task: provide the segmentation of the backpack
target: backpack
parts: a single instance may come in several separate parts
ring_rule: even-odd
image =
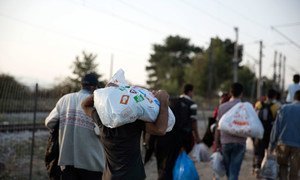
[[[192,111],[190,108],[191,105],[195,103],[194,102],[185,98],[180,97],[178,98],[179,97],[170,99],[170,107],[174,115],[176,120],[174,125],[173,129],[177,131],[184,132],[188,133],[192,131],[191,126],[192,128],[191,124],[192,122],[190,117],[192,114],[196,114],[196,112],[192,112]]]
[[[275,119],[273,117],[272,113],[271,108],[274,104],[273,103],[269,103],[261,102],[262,107],[257,111],[258,116],[261,121],[264,128],[267,129],[271,128]]]
[[[61,171],[60,166],[58,166],[59,152],[59,143],[58,139],[59,131],[59,123],[57,123],[54,128],[55,129],[50,130],[50,134],[48,138],[46,149],[45,158],[45,164],[48,175],[50,180],[58,180],[60,179]]]
[[[175,134],[177,142],[178,144],[179,142],[180,146],[184,147],[187,153],[189,153],[192,149],[194,145],[194,139],[192,129],[192,122],[191,115],[196,115],[197,111],[198,110],[193,110],[191,109],[191,105],[195,104],[194,102],[188,99],[182,97],[170,99],[170,107],[172,111],[174,114],[176,120],[172,131],[170,132]]]

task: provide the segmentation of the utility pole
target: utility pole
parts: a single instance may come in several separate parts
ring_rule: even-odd
[[[234,47],[234,51],[233,64],[233,82],[238,82],[238,75],[237,71],[238,67],[238,29],[239,28],[235,27],[234,28],[236,35],[236,39]]]
[[[261,90],[261,85],[262,85],[261,81],[262,77],[261,79],[262,69],[262,54],[263,42],[261,41],[259,41],[260,46],[259,55],[259,68],[257,86],[257,99],[260,99],[261,95],[262,95]]]
[[[280,53],[279,56],[279,63],[278,67],[279,65],[278,74],[279,72],[278,77],[278,82],[279,90],[281,90],[281,72],[282,58],[282,53]]]
[[[282,95],[285,89],[284,85],[285,87],[285,68],[286,60],[286,56],[283,56],[283,64],[282,71],[283,69],[282,76]]]
[[[214,41],[212,37],[211,40],[211,41],[209,49],[209,53],[208,60],[209,60],[208,65],[209,71],[208,78],[209,78],[208,82],[207,97],[211,98],[211,92],[213,80],[213,61],[214,57],[213,57]]]
[[[275,51],[274,56],[274,61],[273,68],[274,66],[273,73],[273,83],[275,88],[276,84],[277,76],[276,72],[277,68],[276,70],[277,66],[277,62],[276,61],[277,55],[277,51]]]

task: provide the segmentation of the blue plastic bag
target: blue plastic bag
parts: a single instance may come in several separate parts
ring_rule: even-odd
[[[200,179],[196,169],[194,165],[194,163],[188,156],[184,150],[183,152],[181,152],[176,161],[175,165],[173,169],[173,180],[198,180]]]

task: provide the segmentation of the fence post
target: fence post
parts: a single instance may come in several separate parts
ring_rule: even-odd
[[[34,101],[33,118],[33,122],[32,137],[31,152],[30,167],[29,180],[33,179],[32,178],[32,173],[33,163],[34,149],[35,139],[36,123],[36,117],[37,107],[38,91],[38,83],[36,83],[34,97]]]

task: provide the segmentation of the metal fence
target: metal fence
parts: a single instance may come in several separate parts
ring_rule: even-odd
[[[49,133],[44,124],[44,120],[60,97],[59,95],[46,92],[38,87],[38,83],[33,87],[26,86],[16,87],[1,84],[2,86],[2,92],[0,92],[0,179],[34,179],[38,180],[43,179],[47,179],[46,169],[44,163],[44,157],[46,149],[46,145]]]

